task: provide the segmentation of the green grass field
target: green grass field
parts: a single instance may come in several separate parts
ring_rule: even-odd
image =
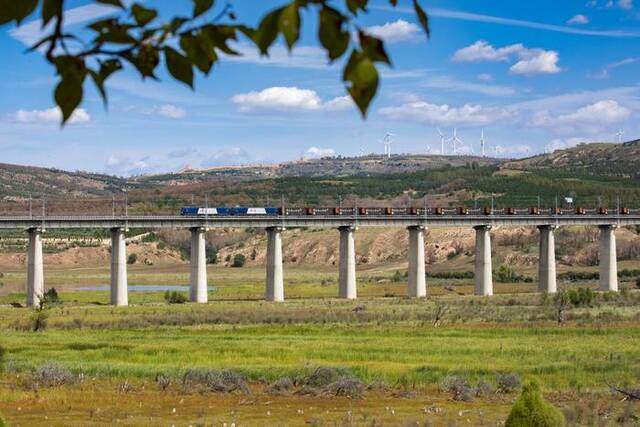
[[[391,279],[400,266],[378,266],[359,270],[358,301],[336,300],[337,277],[333,268],[288,267],[285,287],[287,299],[283,304],[263,301],[264,271],[259,268],[211,268],[209,304],[166,304],[162,292],[130,292],[131,307],[108,307],[108,291],[80,291],[83,286],[107,283],[109,269],[48,270],[46,287],[58,287],[62,303],[47,310],[47,328],[33,333],[33,310],[8,306],[10,302],[24,302],[24,293],[6,291],[0,300],[0,344],[6,351],[0,389],[0,412],[15,423],[44,423],[41,416],[52,416],[60,425],[78,419],[56,410],[55,399],[67,400],[69,407],[86,407],[78,390],[85,390],[97,402],[106,399],[113,403],[103,405],[110,415],[90,421],[111,423],[123,416],[115,402],[120,400],[119,383],[133,384],[142,401],[169,399],[165,394],[184,400],[180,391],[160,392],[153,383],[158,374],[178,380],[189,369],[230,369],[244,374],[256,390],[250,404],[254,411],[241,408],[242,397],[204,395],[192,398],[218,415],[212,419],[229,420],[222,413],[232,407],[244,415],[239,420],[265,425],[271,424],[261,405],[271,401],[260,386],[286,376],[295,378],[318,366],[342,367],[365,383],[384,383],[389,390],[417,390],[418,396],[401,404],[388,393],[369,392],[360,403],[324,396],[316,404],[340,409],[322,415],[323,422],[338,423],[355,407],[381,421],[394,422],[375,402],[406,407],[403,421],[423,411],[429,401],[438,401],[452,413],[472,411],[471,420],[503,420],[512,397],[479,399],[476,403],[453,402],[438,388],[448,376],[459,375],[474,384],[481,380],[495,388],[498,374],[515,374],[525,380],[537,379],[555,402],[569,409],[593,395],[615,406],[615,399],[608,394],[608,384],[636,386],[640,378],[640,293],[629,281],[623,282],[624,291],[618,294],[600,294],[587,306],[568,306],[563,326],[557,324],[557,305],[535,293],[535,284],[508,283],[496,284],[497,295],[491,298],[473,297],[470,280],[429,279],[430,298],[416,301],[404,297],[406,282]],[[29,377],[50,361],[94,380],[60,388],[60,396],[41,388],[35,402]],[[130,284],[187,284],[187,267],[135,267],[130,269]],[[160,424],[172,420],[123,403],[139,425],[148,416]],[[20,270],[5,272],[4,285],[15,291],[24,277]],[[305,405],[307,399],[293,394],[282,405]],[[595,282],[561,283],[562,287],[595,287]],[[94,388],[107,381],[109,389]],[[444,285],[455,285],[454,292]]]

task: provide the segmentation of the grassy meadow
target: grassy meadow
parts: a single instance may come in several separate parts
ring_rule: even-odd
[[[579,424],[601,418],[597,413],[620,414],[630,409],[609,391],[608,385],[637,386],[640,376],[640,294],[631,278],[624,278],[620,294],[598,294],[587,304],[565,306],[561,326],[558,322],[558,303],[535,292],[536,283],[495,283],[497,295],[490,298],[472,296],[472,279],[428,279],[429,298],[417,301],[404,297],[406,291],[405,264],[363,267],[358,271],[358,301],[337,300],[337,275],[333,267],[286,267],[285,303],[264,302],[264,269],[256,267],[233,268],[209,267],[210,304],[166,304],[162,292],[130,292],[130,307],[109,307],[107,291],[82,291],[82,287],[108,284],[109,268],[47,269],[46,287],[56,287],[62,302],[44,311],[46,327],[34,333],[35,311],[9,305],[24,302],[24,293],[18,292],[25,278],[22,269],[5,269],[0,304],[0,345],[4,350],[4,373],[0,375],[0,412],[12,425],[67,424],[71,421],[100,425],[121,422],[132,425],[146,424],[239,425],[309,424],[316,425],[393,425],[417,422],[437,425],[492,424],[502,422],[518,392],[497,393],[501,375],[516,375],[521,381],[538,380],[549,398]],[[321,393],[312,395],[296,379],[294,389],[283,393],[270,393],[270,385],[287,378],[304,378],[319,367],[330,367],[362,382],[367,388],[357,396]],[[229,370],[240,374],[248,383],[248,392],[195,392],[183,384],[186,371]],[[130,285],[187,285],[189,278],[188,266],[135,266],[129,269]],[[452,377],[461,378],[472,386],[484,383],[492,392],[469,401],[457,400],[443,385]],[[43,384],[38,372],[52,363],[69,373],[77,380],[55,386]],[[596,287],[596,281],[560,282],[562,288]],[[459,271],[468,270],[468,263],[460,260]],[[161,386],[158,378],[166,378],[169,386]],[[521,274],[535,275],[533,267]]]

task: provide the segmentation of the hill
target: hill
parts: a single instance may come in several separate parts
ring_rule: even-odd
[[[640,169],[638,165],[640,161],[640,139],[621,144],[609,143],[601,143],[581,144],[572,148],[561,150],[557,150],[552,153],[540,155],[524,159],[508,162],[501,167],[507,169],[527,170],[550,169],[561,169],[565,171],[586,173],[584,174],[636,178],[640,178]]]
[[[44,193],[47,197],[54,196],[70,196],[79,197],[103,195],[119,191],[127,184],[127,180],[113,176],[83,172],[69,172],[56,169],[17,165],[0,163],[0,199],[21,199],[28,198],[30,193],[34,198],[39,198]]]

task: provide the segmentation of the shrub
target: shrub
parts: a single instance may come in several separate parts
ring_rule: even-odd
[[[391,280],[396,283],[399,282],[401,282],[403,280],[403,276],[401,272],[398,270],[396,270]]]
[[[48,322],[49,313],[45,310],[43,305],[42,305],[34,311],[30,317],[30,322],[31,326],[30,328],[33,332],[37,332],[45,330],[47,326]]]
[[[331,384],[327,387],[327,391],[331,394],[337,396],[341,396],[353,398],[358,398],[362,396],[365,387],[361,380],[354,377],[345,376],[340,378],[335,382]]]
[[[131,255],[130,253],[127,259],[127,264],[131,265],[136,263],[137,261],[137,254],[133,253]]]
[[[207,263],[210,264],[217,264],[218,260],[218,251],[216,247],[214,246],[210,246],[212,247],[207,248],[206,252],[207,256]]]
[[[233,259],[232,267],[242,267],[244,266],[246,261],[246,257],[242,254],[236,254]]]
[[[7,425],[7,424],[1,414],[0,415],[0,427],[6,427]]]
[[[576,307],[581,306],[587,306],[591,305],[595,298],[595,292],[588,288],[581,288],[577,289],[572,289],[568,291],[569,302]]]
[[[59,304],[61,301],[57,292],[55,288],[50,288],[43,294],[40,303],[43,306],[50,306]]]
[[[504,426],[507,427],[560,427],[566,424],[565,418],[562,412],[546,401],[542,395],[537,383],[533,382],[524,386],[522,394],[514,404]]]
[[[183,293],[175,291],[171,291],[167,290],[164,295],[164,298],[167,303],[172,304],[182,304],[187,302],[187,298]]]
[[[473,400],[474,391],[467,380],[465,378],[458,376],[447,376],[443,381],[442,385],[442,389],[447,392],[451,393],[454,400],[467,402]]]
[[[509,393],[517,391],[521,385],[521,381],[520,377],[516,374],[506,374],[497,376],[497,393]]]
[[[282,377],[277,380],[270,385],[268,391],[272,393],[279,393],[291,390],[294,386],[293,381],[288,377]]]
[[[74,376],[69,370],[53,362],[48,362],[39,369],[35,374],[34,379],[40,385],[46,387],[55,387],[75,382],[74,381]]]
[[[189,369],[183,376],[182,384],[184,391],[208,391],[220,393],[230,393],[239,391],[245,394],[250,394],[250,390],[248,385],[244,376],[234,371],[228,370],[201,370]]]
[[[637,286],[635,287],[640,289],[640,278],[639,276],[636,280],[635,285]]]
[[[335,382],[340,378],[352,376],[349,370],[345,368],[340,368],[325,366],[319,366],[311,373],[303,377],[300,382],[306,386],[317,387],[325,387]]]

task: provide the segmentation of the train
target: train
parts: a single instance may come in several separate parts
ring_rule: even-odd
[[[387,207],[281,207],[202,207],[189,206],[181,208],[180,216],[317,216],[357,216],[390,216],[461,215],[574,215],[608,215],[617,214],[621,215],[640,214],[640,210],[631,211],[629,208],[623,207],[618,210],[611,210],[605,207],[595,208],[587,208],[579,207],[570,209],[566,208],[517,208],[509,207],[502,209],[492,209],[491,207],[477,208],[460,207],[456,208],[430,207],[409,207],[405,208]]]

